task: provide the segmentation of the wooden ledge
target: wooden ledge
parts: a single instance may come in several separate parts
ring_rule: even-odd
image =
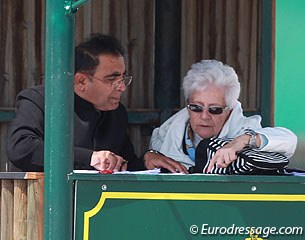
[[[40,179],[44,178],[44,173],[42,172],[0,172],[0,179],[30,179],[28,180]]]

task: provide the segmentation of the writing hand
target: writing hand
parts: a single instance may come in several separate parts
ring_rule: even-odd
[[[121,171],[125,171],[127,168],[127,161],[123,158],[122,157],[111,152],[106,150],[102,150],[104,151],[94,151],[91,157],[91,160],[90,165],[94,167],[95,169],[100,170],[106,170]]]

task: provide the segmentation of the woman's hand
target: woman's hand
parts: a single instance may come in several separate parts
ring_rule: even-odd
[[[188,172],[185,166],[174,160],[161,154],[153,152],[146,152],[144,156],[144,160],[146,168],[148,169],[161,168],[165,168],[169,170],[170,172],[175,173],[179,172],[181,173],[188,174]]]
[[[211,160],[209,165],[206,171],[208,173],[211,171],[215,164],[219,168],[225,168],[231,164],[231,163],[237,159],[237,152],[240,151],[245,148],[248,144],[250,139],[249,135],[244,134],[239,136],[221,148],[217,150],[215,154]],[[257,139],[260,146],[260,140],[259,135],[257,135]]]

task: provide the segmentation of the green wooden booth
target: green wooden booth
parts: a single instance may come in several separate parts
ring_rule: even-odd
[[[303,177],[239,176],[125,175],[71,174],[73,157],[71,140],[73,125],[70,120],[72,115],[72,96],[71,85],[63,83],[62,79],[71,79],[73,70],[72,58],[74,46],[74,19],[73,14],[77,8],[88,1],[84,0],[75,1],[49,0],[47,4],[48,15],[46,37],[46,79],[52,79],[47,85],[47,96],[54,95],[55,101],[50,98],[46,102],[48,123],[46,146],[47,171],[45,173],[45,239],[71,239],[72,234],[74,239],[238,239],[244,240],[263,239],[304,239],[305,191]],[[297,133],[301,144],[298,149],[301,153],[298,160],[304,160],[304,138],[303,83],[303,75],[304,40],[304,0],[289,1],[285,0],[264,1],[268,6],[272,2],[273,9],[276,13],[274,41],[268,41],[268,52],[275,52],[275,57],[263,58],[263,71],[274,77],[274,95],[270,96],[269,91],[262,92],[262,99],[271,99],[274,103],[275,112],[274,116],[275,124],[291,128]],[[13,109],[2,109],[0,111],[0,122],[8,121],[14,116]],[[159,114],[150,113],[153,115],[144,115],[149,119],[160,119]],[[62,121],[59,112],[65,112],[67,121]],[[268,117],[272,111],[267,107],[262,109],[262,115],[266,109]],[[65,166],[61,165],[62,159],[67,159]],[[271,35],[268,23],[265,30]],[[251,229],[259,231],[257,235]],[[138,117],[143,122],[144,116]],[[68,135],[68,140],[61,138]],[[271,18],[270,12],[265,15]],[[263,8],[264,12],[271,8]],[[262,102],[266,104],[271,104],[267,101]],[[75,208],[71,212],[72,204]]]

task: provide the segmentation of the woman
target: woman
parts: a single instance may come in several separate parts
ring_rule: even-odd
[[[195,150],[200,141],[211,138],[219,138],[234,139],[218,150],[210,161],[205,167],[204,172],[212,172],[213,168],[226,168],[237,159],[237,152],[247,147],[254,148],[261,151],[276,152],[283,154],[288,158],[292,156],[295,150],[297,142],[297,138],[290,130],[280,127],[274,127],[262,128],[261,123],[261,117],[257,115],[249,117],[244,117],[241,104],[238,100],[240,92],[240,85],[237,75],[232,67],[215,60],[204,60],[194,64],[185,77],[183,83],[184,94],[187,103],[187,107],[181,110],[169,119],[158,128],[154,129],[151,139],[151,148],[172,159],[179,162],[187,168],[191,167],[195,165]],[[164,157],[155,155],[145,156],[146,167],[160,166],[160,161],[171,161]],[[179,167],[179,171],[186,172]]]

